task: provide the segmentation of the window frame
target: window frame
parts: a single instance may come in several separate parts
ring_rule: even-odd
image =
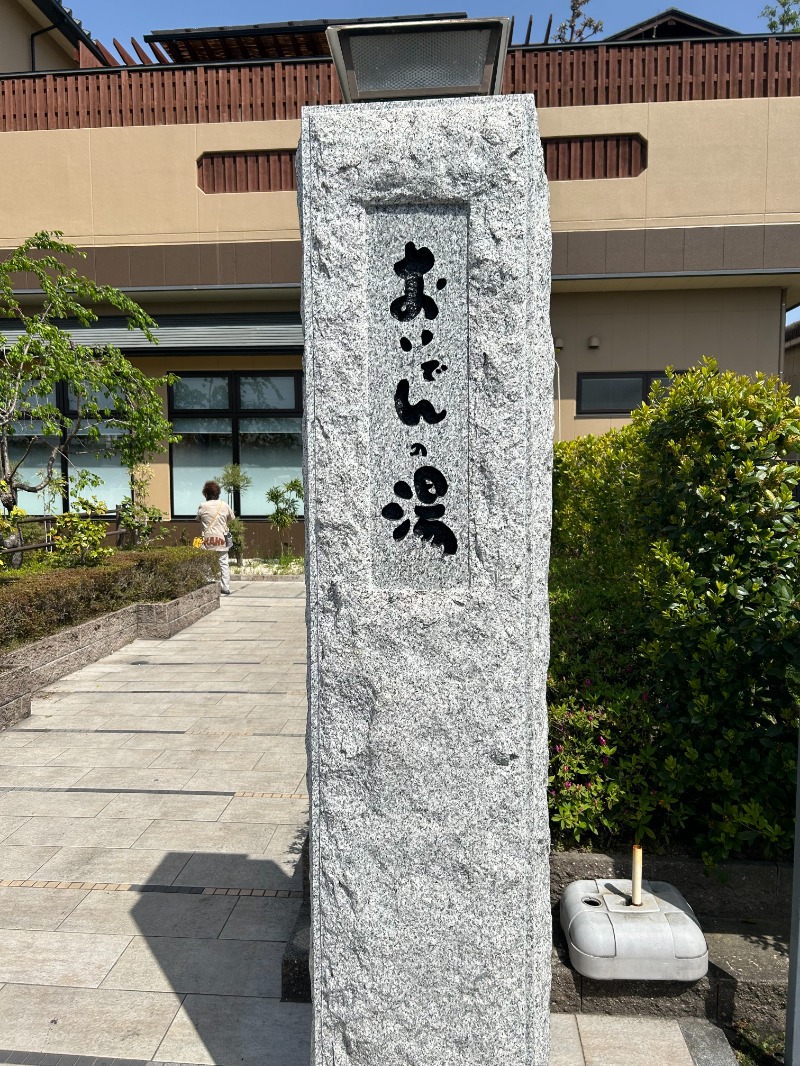
[[[666,377],[665,371],[647,370],[643,371],[603,371],[577,372],[576,397],[576,416],[593,417],[617,416],[630,417],[634,408],[606,408],[586,407],[583,402],[583,384],[584,380],[611,379],[615,380],[638,379],[641,385],[641,398],[638,405],[646,401],[654,381]]]
[[[175,372],[180,378],[227,377],[230,405],[226,408],[174,408],[174,385],[168,386],[168,417],[171,422],[185,418],[228,418],[231,423],[232,453],[231,463],[240,464],[240,432],[239,425],[241,419],[265,417],[274,418],[297,418],[303,415],[303,369],[285,370],[257,369],[231,370],[207,370],[199,370]],[[281,377],[294,379],[295,406],[291,408],[257,408],[240,406],[239,380],[244,377]],[[173,454],[175,445],[169,444],[170,508],[172,520],[193,520],[197,515],[176,513],[174,498]],[[233,509],[237,515],[241,515],[241,501],[239,491],[233,494]],[[269,517],[265,511],[260,514],[246,516],[246,521],[267,521]]]

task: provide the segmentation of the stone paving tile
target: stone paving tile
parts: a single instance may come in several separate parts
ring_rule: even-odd
[[[298,772],[237,771],[215,770],[198,770],[183,786],[184,791],[223,791],[238,792],[242,791],[265,792],[294,793],[305,779],[305,774]]]
[[[169,795],[132,793],[114,798],[103,811],[105,818],[141,818],[175,820],[215,821],[222,817],[232,801],[230,797],[223,796]],[[229,820],[250,820],[245,818]]]
[[[68,727],[48,725],[40,728],[45,728],[49,732],[37,734],[42,743],[52,744],[54,748],[59,745],[65,746],[84,746],[94,748],[102,748],[110,750],[123,747],[136,734],[109,727],[109,731],[99,732],[95,730],[87,730],[73,726]]]
[[[88,893],[76,890],[67,892],[48,889],[22,888],[0,888],[0,930],[55,930],[66,919],[85,897]],[[5,933],[0,931],[0,941]]]
[[[171,849],[184,851],[222,853],[235,851],[250,854],[263,854],[271,844],[276,828],[276,823],[253,823],[172,821],[159,819],[153,821],[133,845],[134,849],[147,848],[167,851]]]
[[[132,790],[176,790],[187,786],[193,775],[192,770],[161,768],[123,768],[119,767],[105,768],[101,767],[87,771],[80,781],[80,788]]]
[[[292,754],[281,752],[268,751],[259,760],[255,768],[257,771],[272,772],[278,772],[282,774],[294,773],[304,779],[306,773],[307,763],[305,755],[300,753]]]
[[[228,735],[222,738],[216,750],[221,752],[244,751],[257,753],[259,757],[267,752],[271,748],[274,741],[281,734],[252,735],[252,732],[263,732],[259,726],[250,726],[250,735]]]
[[[302,874],[298,859],[282,855],[258,856],[212,853],[198,853],[191,857],[172,883],[176,885],[255,889],[293,890],[302,888]]]
[[[165,728],[173,730],[187,730],[192,727],[197,720],[197,714],[188,714],[180,716],[170,717],[145,716],[131,715],[127,710],[123,710],[117,715],[112,716],[106,715],[102,722],[102,728],[108,728],[140,732],[146,730],[164,730]]]
[[[66,744],[60,743],[54,744],[44,743],[46,744],[27,745],[19,748],[5,747],[0,747],[0,762],[5,767],[43,767],[49,764],[58,765],[54,761],[64,750]]]
[[[0,766],[0,788],[6,787],[11,788],[41,786],[50,788],[59,787],[67,787],[77,784],[87,772],[85,768],[62,766]]]
[[[644,1048],[649,1063],[673,1066],[695,1066],[676,1020],[658,1018],[588,1015],[577,1015],[577,1024],[586,1066],[629,1066],[641,1062]]]
[[[226,734],[221,734],[214,736],[206,736],[201,734],[173,733],[166,733],[159,731],[135,735],[131,734],[125,745],[126,748],[154,749],[166,751],[180,750],[195,751],[205,750],[212,751],[217,750],[226,738]]]
[[[94,817],[106,808],[114,799],[114,795],[104,794],[62,793],[54,792],[20,792],[7,792],[0,796],[0,818],[8,816],[26,816],[88,818]]]
[[[4,841],[11,835],[24,826],[28,820],[26,817],[5,817],[0,819],[0,842]]]
[[[37,880],[49,880],[90,883],[126,883],[171,885],[187,863],[188,853],[164,853],[160,851],[107,848],[79,848],[65,847],[37,871]]]
[[[160,937],[134,938],[104,980],[101,987],[143,991],[170,991],[211,995],[269,997],[280,997],[280,970],[284,944],[262,941],[222,940],[167,936]]]
[[[294,800],[259,798],[247,798],[233,797],[218,820],[224,822],[269,822],[278,824],[287,823],[293,826],[306,821],[308,816],[308,799]]]
[[[284,1003],[274,999],[250,999],[241,997],[188,995],[158,1050],[158,1058],[163,1061],[186,1062],[219,1066],[307,1066],[310,1060],[311,1008],[307,1004]]]
[[[216,938],[220,936],[238,902],[238,897],[215,895],[191,895],[159,893],[90,892],[83,898],[59,928],[65,930],[98,933],[128,934],[143,937],[172,937]],[[272,900],[266,902],[293,903],[293,900]],[[67,893],[51,893],[61,896]]]
[[[575,1016],[571,1015],[554,1013],[551,1017],[551,1047],[550,1066],[584,1066],[584,1059],[580,1037]]]
[[[232,912],[219,936],[224,939],[279,941],[285,942],[289,939],[301,904],[300,900],[281,898],[269,898],[239,897]],[[200,897],[200,898],[227,899],[231,897],[215,897]]]
[[[235,751],[214,751],[210,752],[177,750],[178,751],[166,751],[156,756],[151,765],[155,767],[190,768],[194,771],[201,770],[253,770],[260,757],[257,752]]]
[[[28,985],[55,985],[65,987],[98,987],[131,942],[131,936],[97,935],[24,929],[4,929],[0,938],[0,981]]]
[[[60,847],[33,847],[13,846],[2,844],[0,848],[0,879],[7,880],[24,880],[31,879],[45,864],[49,860],[58,853]]]
[[[115,748],[96,747],[91,744],[92,737],[87,737],[87,745],[67,747],[51,760],[49,765],[61,765],[91,768],[104,767],[120,767],[125,768],[146,767],[155,763],[161,753],[152,749],[133,749],[129,747]]]
[[[108,990],[6,985],[0,992],[0,1018],[2,1022],[2,1045],[7,1048],[31,1051],[40,1049],[54,1054],[104,1056],[150,1060],[176,1017],[182,998],[174,993],[143,993]]]
[[[25,824],[5,841],[10,844],[41,845],[55,845],[64,847],[101,848],[113,848],[128,849],[138,840],[151,823],[149,819],[106,819],[99,816],[93,819],[73,818],[55,818],[35,817],[25,820]]]

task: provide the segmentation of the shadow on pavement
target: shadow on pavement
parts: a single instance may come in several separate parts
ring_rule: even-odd
[[[281,1000],[281,964],[301,906],[302,876],[300,857],[306,832],[298,829],[283,858],[257,857],[232,853],[168,853],[141,890],[131,913],[140,934],[117,963],[106,987],[172,993],[183,997],[181,1007],[154,1058],[161,1062],[214,1064],[218,1066],[308,1066],[310,1055],[310,1006]]]

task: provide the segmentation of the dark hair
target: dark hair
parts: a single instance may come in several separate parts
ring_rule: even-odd
[[[202,493],[207,501],[218,500],[221,492],[221,487],[216,481],[210,480],[205,483],[202,489]]]

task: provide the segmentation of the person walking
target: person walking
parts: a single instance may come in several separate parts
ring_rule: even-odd
[[[222,595],[230,595],[230,575],[229,552],[232,542],[228,527],[228,521],[235,516],[228,504],[220,499],[221,487],[215,480],[208,480],[201,490],[206,501],[198,507],[197,518],[201,525],[201,532],[204,549],[216,551],[218,555],[221,591]]]

